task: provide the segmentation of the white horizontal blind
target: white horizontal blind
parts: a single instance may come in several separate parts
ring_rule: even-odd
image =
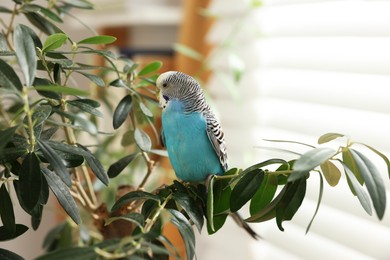
[[[208,37],[214,45],[223,42],[239,22],[237,36],[232,43],[234,55],[238,55],[245,63],[245,74],[236,89],[240,94],[240,102],[234,99],[218,75],[214,76],[208,86],[216,100],[227,141],[230,165],[244,167],[256,162],[274,157],[291,157],[279,152],[255,148],[259,146],[277,146],[304,152],[304,147],[267,143],[261,139],[279,139],[300,141],[316,145],[317,137],[327,132],[338,132],[350,135],[353,139],[375,146],[390,156],[390,55],[390,1],[338,0],[264,0],[262,7],[250,9],[250,1],[214,0],[209,9],[220,16]],[[199,259],[210,259],[217,256],[221,259],[390,259],[390,196],[388,196],[387,211],[383,220],[368,216],[361,207],[357,199],[349,191],[345,179],[341,179],[337,187],[332,188],[325,184],[323,203],[309,233],[305,236],[305,230],[314,212],[318,195],[318,177],[312,175],[308,184],[307,197],[300,210],[291,223],[284,224],[285,232],[279,232],[274,221],[254,226],[264,239],[255,243],[230,223],[231,229],[210,237],[202,237],[198,254]],[[229,73],[229,61],[232,51],[223,51],[213,57],[212,68]],[[372,159],[381,171],[388,191],[390,187],[385,164],[373,154]]]

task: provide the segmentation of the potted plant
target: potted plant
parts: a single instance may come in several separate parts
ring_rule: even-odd
[[[227,217],[249,203],[250,213],[242,223],[256,223],[275,219],[278,227],[283,231],[283,222],[291,220],[299,209],[305,197],[307,180],[313,173],[320,176],[318,204],[307,229],[309,229],[321,203],[324,180],[331,186],[337,185],[344,170],[351,191],[369,215],[374,211],[380,220],[384,216],[386,201],[384,183],[375,165],[359,149],[359,145],[365,146],[382,158],[390,170],[390,163],[386,156],[372,147],[352,141],[342,134],[328,133],[318,138],[318,146],[306,145],[309,150],[292,161],[276,158],[261,162],[244,169],[231,168],[222,176],[212,176],[207,184],[176,181],[162,186],[152,180],[159,166],[155,162],[166,153],[158,147],[158,135],[156,115],[160,114],[154,86],[161,63],[156,61],[143,66],[99,47],[116,41],[114,37],[103,35],[87,37],[76,41],[61,29],[62,16],[71,14],[74,8],[92,9],[92,4],[85,0],[70,0],[48,1],[46,7],[26,0],[13,0],[13,9],[0,5],[0,11],[7,19],[1,17],[0,50],[0,213],[2,224],[0,228],[0,241],[15,239],[28,229],[27,223],[16,223],[13,203],[18,203],[31,218],[31,229],[39,228],[44,208],[51,191],[69,217],[46,236],[45,243],[47,253],[38,259],[58,259],[65,258],[88,259],[105,258],[118,259],[130,257],[142,259],[166,259],[170,256],[180,258],[179,252],[163,231],[163,227],[169,223],[177,228],[183,239],[187,258],[193,260],[196,241],[193,226],[200,232],[205,225],[210,235],[223,228]],[[117,130],[110,134],[99,132],[99,118],[112,121],[114,130],[126,123],[130,130],[124,133]],[[117,88],[123,90],[119,101],[112,107],[106,97]],[[111,141],[122,138],[125,153],[112,150]],[[20,259],[16,252],[0,249],[0,258]],[[84,62],[91,56],[104,58],[105,65],[97,65]],[[325,147],[327,143],[337,139],[343,140],[337,149]],[[75,74],[89,81],[93,87],[85,88]],[[18,16],[26,17],[29,23],[16,23]],[[113,115],[108,118],[100,110],[103,106]],[[11,194],[16,194],[17,201],[11,201]]]

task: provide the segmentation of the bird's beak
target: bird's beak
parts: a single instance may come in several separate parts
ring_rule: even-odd
[[[156,98],[159,99],[160,99],[160,94],[161,92],[160,88],[156,87]]]

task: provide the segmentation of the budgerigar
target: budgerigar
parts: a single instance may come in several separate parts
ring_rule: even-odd
[[[224,136],[221,127],[214,114],[205,100],[204,94],[198,82],[191,77],[181,72],[170,71],[162,74],[158,78],[156,84],[160,91],[160,102],[163,108],[162,119],[162,127],[163,125],[162,137],[167,149],[172,166],[178,178],[185,181],[202,181],[211,175],[222,175],[227,169],[227,157]]]
[[[174,71],[161,74],[155,83],[160,91],[160,102],[163,108],[162,117],[162,139],[166,146],[171,164],[178,178],[184,181],[194,182],[206,180],[210,175],[221,175],[227,170],[228,166],[227,156],[223,133],[221,127],[214,114],[205,100],[204,94],[198,82],[191,77],[183,73]],[[254,238],[259,237],[237,213],[231,213],[232,218]]]

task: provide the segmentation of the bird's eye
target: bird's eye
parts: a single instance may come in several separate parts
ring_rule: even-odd
[[[163,83],[162,85],[165,89],[168,85],[167,83]]]

